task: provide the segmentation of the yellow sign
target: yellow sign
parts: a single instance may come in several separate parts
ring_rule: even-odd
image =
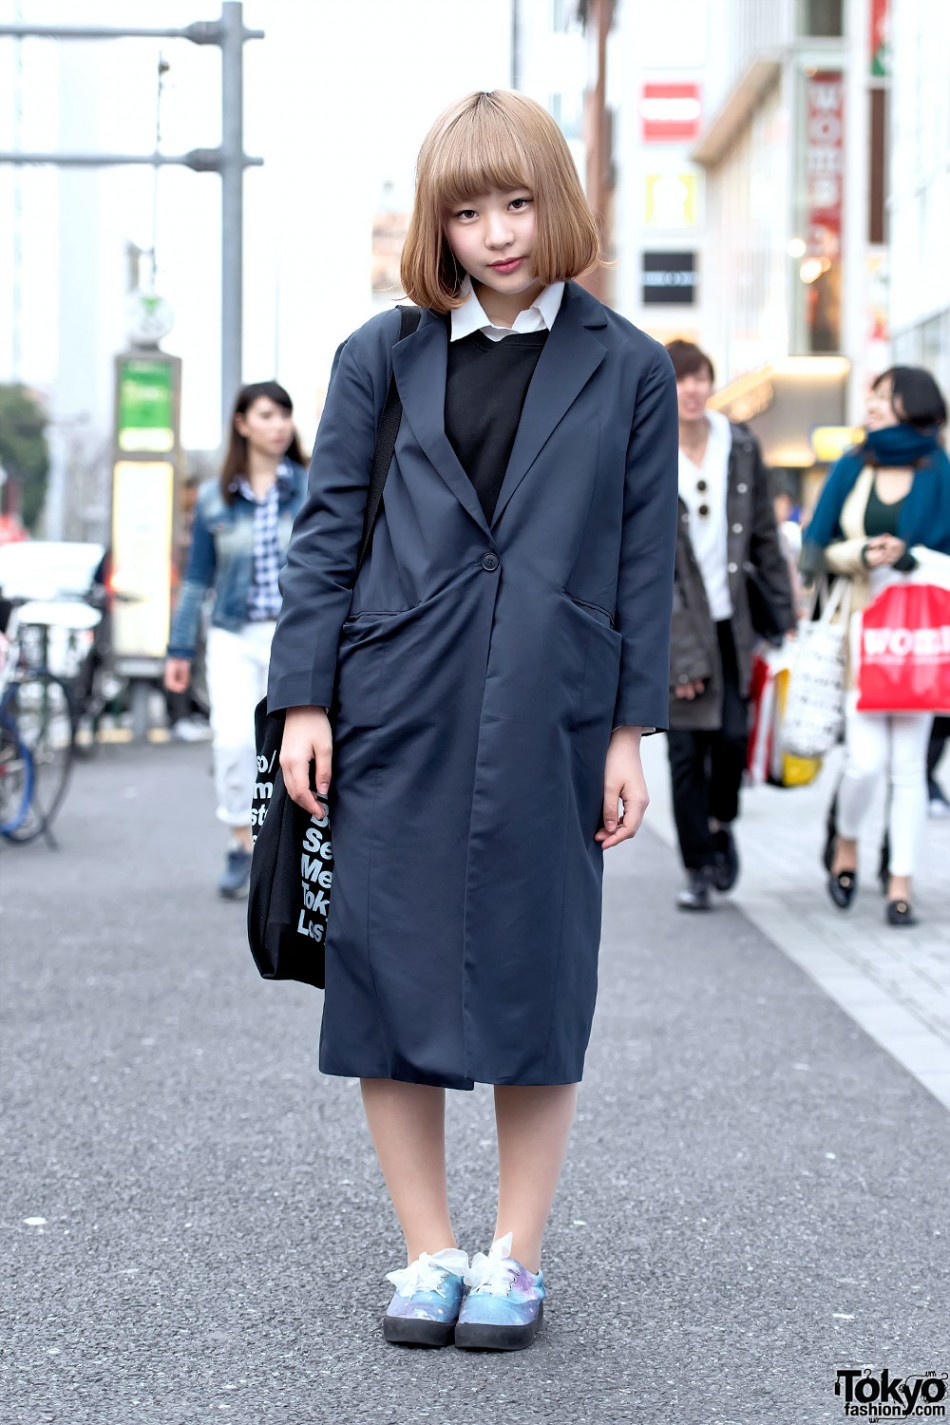
[[[817,426],[812,428],[810,438],[815,461],[823,463],[832,463],[851,447],[862,442],[864,438],[864,431],[862,427],[840,426]]]
[[[646,184],[645,221],[648,226],[669,229],[693,227],[697,221],[698,178],[696,174],[690,173],[647,174]]]

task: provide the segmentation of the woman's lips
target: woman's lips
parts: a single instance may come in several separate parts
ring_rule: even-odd
[[[491,269],[502,274],[506,275],[516,270],[522,263],[524,259],[520,258],[513,258],[507,261],[490,264]]]

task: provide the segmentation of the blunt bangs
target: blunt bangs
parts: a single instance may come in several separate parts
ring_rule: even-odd
[[[415,200],[401,262],[402,283],[407,296],[418,305],[444,314],[463,302],[459,290],[464,276],[445,237],[445,222],[452,210],[491,190],[506,192],[527,188],[535,201],[537,224],[532,266],[544,285],[582,275],[600,260],[599,228],[586,200],[568,145],[551,115],[533,100],[511,90],[473,93],[440,115],[424,141],[418,158]]]
[[[426,196],[439,203],[443,219],[454,208],[493,189],[506,192],[525,187],[533,190],[534,182],[528,157],[511,126],[495,106],[481,105],[463,115],[446,129],[433,156],[438,170],[438,190]]]

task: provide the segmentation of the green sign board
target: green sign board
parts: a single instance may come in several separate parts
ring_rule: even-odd
[[[174,362],[156,357],[131,356],[119,358],[117,388],[117,446],[120,451],[155,453],[172,451],[175,445],[175,395]]]

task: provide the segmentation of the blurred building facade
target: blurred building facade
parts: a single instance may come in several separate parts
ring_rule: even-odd
[[[950,213],[950,179],[946,164],[950,126],[950,7],[917,0],[682,0],[615,0],[604,103],[614,135],[612,157],[615,179],[608,254],[616,260],[607,297],[626,315],[664,341],[678,335],[700,341],[716,362],[720,407],[757,429],[770,465],[787,472],[787,483],[808,493],[861,418],[867,382],[894,357],[924,362],[947,384],[949,304],[941,237]],[[603,12],[590,0],[580,8],[590,30],[603,27]],[[890,34],[895,36],[892,81]]]
[[[946,396],[950,389],[950,265],[947,260],[947,234],[950,229],[950,6],[926,0],[892,0],[892,113],[889,173],[890,263],[891,275],[890,313],[894,361],[922,365],[932,371]]]

